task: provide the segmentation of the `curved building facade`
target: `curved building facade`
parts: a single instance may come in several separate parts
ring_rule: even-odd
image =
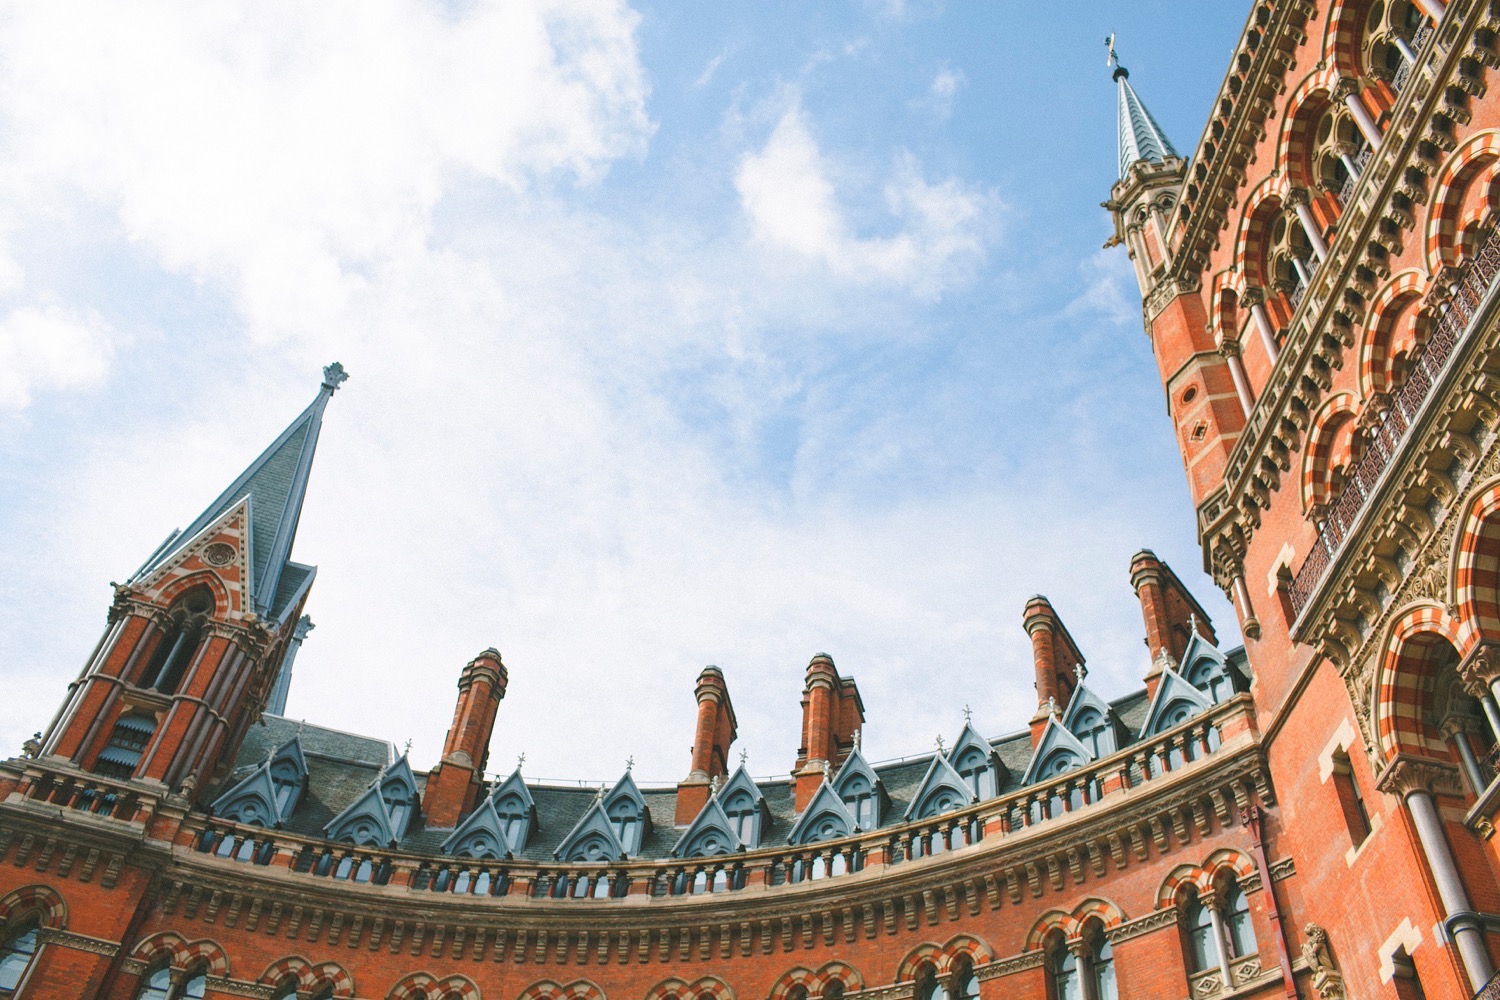
[[[867,762],[859,744],[866,713],[855,681],[821,653],[806,664],[801,741],[790,778],[755,780],[736,761],[731,679],[712,666],[698,676],[691,760],[676,787],[640,787],[629,771],[593,790],[490,775],[486,756],[509,676],[499,653],[486,649],[458,671],[456,707],[439,764],[421,774],[389,743],[282,718],[315,570],[291,557],[324,411],[346,376],[332,364],[314,400],[212,505],[115,589],[105,632],[48,726],[0,771],[0,997],[557,1000],[898,1000],[1500,996],[1493,979],[1500,918],[1500,778],[1500,436],[1500,99],[1500,5],[1481,0],[1255,0],[1198,147],[1179,154],[1116,59],[1120,176],[1106,204],[1142,286],[1143,310],[1195,504],[1206,566],[1235,606],[1245,647],[1221,650],[1210,619],[1167,564],[1143,550],[1120,573],[1139,605],[1151,662],[1139,691],[1111,700],[1090,687],[1085,656],[1046,597],[1029,600],[1019,618],[1033,654],[1038,706],[1024,729],[996,737],[967,724],[936,750],[893,762]]]

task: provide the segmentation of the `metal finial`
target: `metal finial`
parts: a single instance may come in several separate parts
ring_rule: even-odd
[[[972,721],[972,708],[966,703],[963,710],[963,713],[966,724],[970,724]]]
[[[824,759],[821,768],[824,783],[831,783],[832,775],[832,766],[830,761]]]
[[[1105,42],[1107,49],[1107,58],[1106,63],[1107,67],[1113,67],[1118,65],[1118,58],[1115,47],[1115,40],[1116,36],[1113,32],[1105,38]]]
[[[526,757],[526,753],[522,752],[517,757],[516,771],[519,772],[524,764]]]
[[[408,738],[405,742],[403,756],[408,756],[412,745],[412,740]]]
[[[1082,683],[1085,677],[1086,673],[1083,663],[1075,664],[1074,672],[1076,678],[1079,683]]]
[[[1189,620],[1190,632],[1197,633],[1198,629],[1198,621],[1195,613],[1190,613]]]
[[[942,754],[945,750],[945,746],[943,738],[940,733],[935,740],[936,749],[939,754]]]
[[[1055,696],[1049,696],[1047,706],[1049,715],[1056,716],[1059,714],[1059,708]]]
[[[596,801],[602,801],[604,799],[606,792],[606,786],[602,783],[596,791]]]
[[[716,775],[713,775],[710,780],[711,795],[716,796],[720,786],[720,776]]]
[[[633,770],[634,762],[633,755],[628,757],[625,765],[627,773]]]
[[[323,386],[334,392],[350,377],[340,362],[333,362],[323,368]]]
[[[861,752],[862,742],[862,731],[857,730],[853,733],[852,740],[853,749],[856,753]]]
[[[747,749],[741,749],[739,756],[739,763],[742,768],[747,764],[748,755]]]

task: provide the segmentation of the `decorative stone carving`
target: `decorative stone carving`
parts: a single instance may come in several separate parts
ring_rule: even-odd
[[[1377,786],[1380,790],[1403,798],[1419,792],[1434,794],[1455,795],[1461,793],[1461,785],[1454,767],[1439,761],[1417,758],[1400,753],[1377,778]]]
[[[1317,924],[1309,923],[1304,930],[1306,939],[1302,946],[1302,955],[1311,973],[1312,984],[1321,1000],[1347,1000],[1342,977],[1331,955],[1326,931]]]
[[[221,567],[229,565],[234,560],[235,550],[231,545],[221,542],[216,542],[206,547],[203,551],[203,560],[212,566]]]
[[[1477,698],[1490,693],[1492,684],[1500,675],[1500,644],[1486,641],[1477,645],[1463,660],[1457,668],[1465,689],[1471,695]]]

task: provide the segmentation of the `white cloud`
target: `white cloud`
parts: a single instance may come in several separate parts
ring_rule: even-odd
[[[960,90],[967,84],[967,78],[962,71],[945,65],[939,69],[930,83],[926,95],[922,99],[911,102],[912,107],[923,108],[940,118],[946,119],[951,115],[954,103]]]
[[[927,182],[920,163],[910,153],[899,156],[883,191],[888,216],[899,226],[894,234],[859,236],[846,218],[833,183],[829,179],[830,167],[813,135],[801,103],[794,97],[781,115],[763,148],[742,158],[734,182],[755,237],[768,246],[820,262],[839,278],[860,283],[895,283],[929,299],[963,278],[984,254],[983,229],[992,198],[954,178],[935,183]]]
[[[0,321],[0,409],[22,410],[30,404],[34,393],[42,390],[77,387],[98,381],[104,374],[113,349],[112,332],[100,316],[92,312],[50,305],[16,307]]]
[[[719,68],[727,57],[729,51],[726,47],[708,60],[700,74],[693,83],[694,88],[701,88],[707,85],[713,78]]]
[[[36,197],[67,201],[75,192],[117,210],[127,235],[177,273],[229,283],[257,337],[270,340],[324,325],[366,287],[357,267],[424,237],[431,210],[455,180],[473,176],[517,188],[559,174],[590,184],[618,157],[639,153],[651,130],[645,111],[646,84],[633,37],[637,16],[622,4],[561,0],[476,6],[453,18],[428,5],[389,0],[307,4],[277,0],[253,5],[170,3],[127,8],[112,3],[23,5],[13,8],[0,44],[0,105],[10,132],[6,152],[13,165],[0,180],[9,204]]]
[[[1102,249],[1094,252],[1078,264],[1083,289],[1065,306],[1064,315],[1102,314],[1112,322],[1119,324],[1138,322],[1140,317],[1139,292],[1136,286],[1134,270],[1126,253],[1116,249]]]

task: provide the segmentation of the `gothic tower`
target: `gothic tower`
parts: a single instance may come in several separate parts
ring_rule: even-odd
[[[221,778],[251,723],[258,719],[304,630],[298,624],[317,569],[290,560],[325,406],[347,375],[337,363],[327,367],[315,401],[185,530],[174,532],[115,593],[107,630],[42,741],[42,755],[110,778],[144,780],[191,793]]]

